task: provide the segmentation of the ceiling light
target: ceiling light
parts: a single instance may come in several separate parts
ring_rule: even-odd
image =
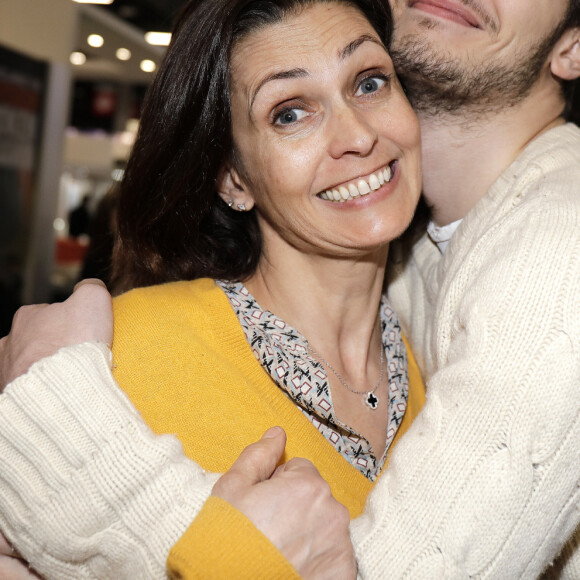
[[[159,46],[168,46],[171,40],[171,33],[167,32],[147,32],[145,35],[145,39],[149,44]]]
[[[140,66],[141,70],[145,72],[154,72],[156,69],[156,65],[152,60],[146,59],[141,61]]]
[[[129,49],[125,48],[119,48],[116,52],[116,56],[119,60],[126,61],[130,60],[131,56],[131,52]]]
[[[78,3],[97,4],[108,4],[106,5],[112,4],[114,0],[73,0]]]
[[[117,168],[112,170],[112,172],[111,176],[113,180],[118,182],[122,181],[122,180],[124,176],[124,170],[120,168]]]
[[[76,52],[71,53],[70,58],[70,62],[74,65],[78,65],[76,66],[83,65],[86,61],[86,55],[83,53],[78,51]]]
[[[91,46],[97,48],[103,46],[104,42],[104,40],[102,36],[97,34],[90,34],[87,39],[87,43]]]
[[[56,218],[53,222],[53,226],[54,230],[61,232],[65,230],[66,226],[64,219],[60,218]]]

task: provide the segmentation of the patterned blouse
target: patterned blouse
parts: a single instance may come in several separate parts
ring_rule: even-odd
[[[245,333],[246,338],[256,358],[273,380],[291,399],[321,433],[342,456],[371,481],[375,481],[383,466],[390,446],[405,413],[408,395],[407,355],[397,315],[383,296],[381,301],[380,312],[382,340],[385,351],[389,398],[389,421],[386,434],[386,446],[382,457],[378,458],[373,454],[370,444],[364,437],[343,423],[334,415],[331,394],[325,367],[308,351],[306,338],[271,312],[262,309],[243,284],[216,281],[226,294]]]

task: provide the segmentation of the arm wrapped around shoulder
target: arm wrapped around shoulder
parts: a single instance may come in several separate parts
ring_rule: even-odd
[[[48,579],[131,578],[165,578],[165,562],[171,548],[185,531],[207,499],[218,476],[208,474],[184,457],[180,443],[172,435],[156,436],[147,426],[114,381],[110,369],[110,352],[105,345],[87,343],[68,347],[34,364],[28,372],[11,383],[0,397],[0,527],[12,544],[32,566]]]

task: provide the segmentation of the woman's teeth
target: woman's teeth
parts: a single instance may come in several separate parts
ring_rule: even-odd
[[[363,196],[380,188],[384,183],[388,183],[392,177],[392,170],[390,166],[387,167],[377,172],[372,174],[366,179],[361,179],[356,183],[351,183],[346,186],[341,186],[324,192],[318,195],[323,199],[330,201],[343,202]]]

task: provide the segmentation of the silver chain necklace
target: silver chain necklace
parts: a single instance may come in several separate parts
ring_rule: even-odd
[[[384,375],[384,348],[381,343],[380,356],[380,371],[379,378],[372,390],[366,391],[359,391],[352,389],[341,375],[335,370],[331,364],[311,347],[308,341],[306,341],[306,346],[310,353],[326,365],[336,376],[345,388],[354,394],[361,395],[365,395],[365,404],[373,410],[378,409],[379,399],[374,393],[381,383]]]

